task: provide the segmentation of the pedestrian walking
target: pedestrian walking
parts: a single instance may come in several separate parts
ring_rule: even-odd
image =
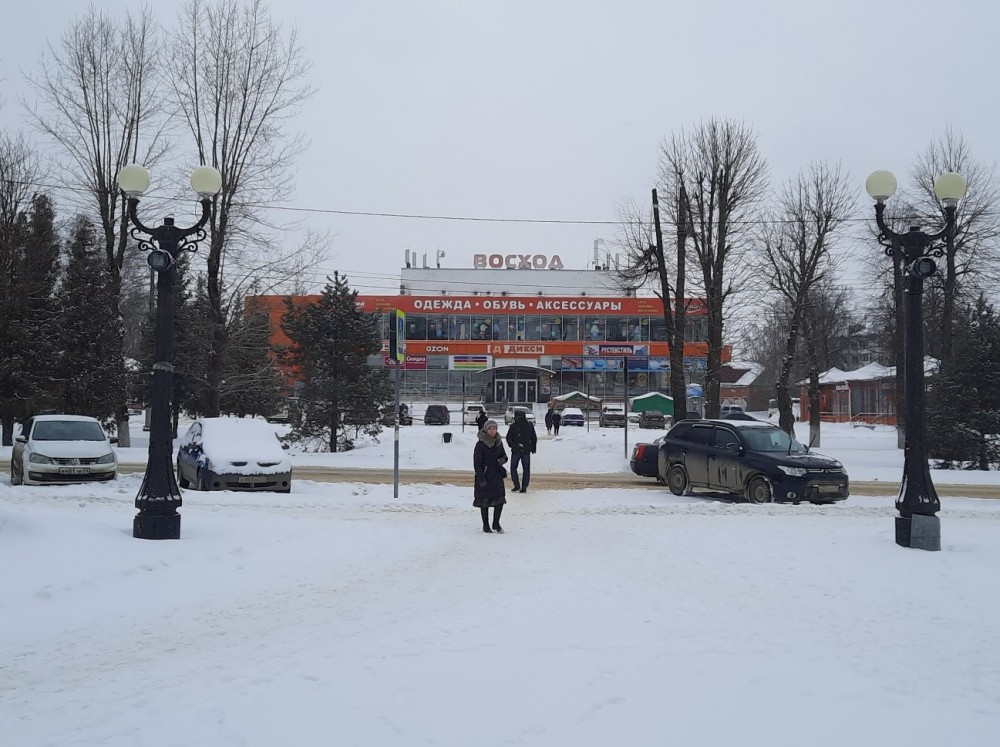
[[[488,419],[488,417],[485,412],[485,410],[480,410],[480,414],[476,419],[476,423],[478,430],[482,431],[484,428],[484,426]]]
[[[478,433],[473,459],[475,475],[474,506],[480,508],[483,525],[483,532],[488,533],[494,532],[503,533],[500,521],[503,506],[506,502],[504,478],[508,475],[504,465],[508,458],[501,438],[497,432],[497,423],[489,418]],[[489,507],[494,508],[492,527],[489,521]]]
[[[554,409],[551,405],[545,414],[544,420],[548,436],[551,435],[553,422]]]
[[[552,421],[554,436],[558,436],[562,417],[558,411],[553,411]]]
[[[533,423],[527,420],[526,415],[523,411],[516,409],[513,424],[507,429],[506,440],[511,452],[511,470],[512,488],[514,492],[526,493],[530,479],[530,467],[531,455],[536,452],[537,438]],[[523,468],[523,472],[519,478],[518,469],[520,464]]]

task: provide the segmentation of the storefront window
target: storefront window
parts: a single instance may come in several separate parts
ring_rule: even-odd
[[[528,317],[525,321],[525,334],[524,339],[531,341],[537,341],[542,339],[542,326],[539,317]]]
[[[579,317],[575,316],[565,316],[563,319],[563,339],[569,341],[577,341],[581,339],[581,327]]]
[[[590,340],[605,340],[605,328],[606,326],[604,317],[585,317],[584,321],[585,339]]]
[[[477,340],[488,340],[493,339],[493,322],[491,316],[472,316],[472,339]]]
[[[472,331],[472,324],[470,316],[466,315],[455,315],[450,318],[450,331],[451,329],[450,339],[455,340],[467,340],[471,339]]]
[[[508,324],[509,320],[507,315],[493,315],[493,339],[496,340],[503,340],[507,339],[508,329]]]
[[[508,340],[525,340],[525,318],[522,316],[513,316],[509,316],[507,330],[508,328]]]
[[[649,339],[657,342],[668,341],[666,326],[665,320],[661,317],[651,317],[649,320]]]
[[[427,340],[427,318],[423,315],[407,315],[406,320],[406,325],[407,329],[406,334],[408,340]]]

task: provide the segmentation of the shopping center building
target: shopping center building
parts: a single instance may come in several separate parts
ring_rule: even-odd
[[[577,390],[605,399],[623,399],[626,393],[625,369],[627,357],[628,393],[632,396],[650,391],[669,392],[670,359],[662,301],[616,285],[616,274],[596,259],[587,270],[566,269],[560,255],[475,254],[466,268],[442,268],[437,258],[432,267],[407,251],[397,294],[357,296],[360,309],[379,314],[384,356],[372,358],[369,363],[391,370],[395,364],[388,354],[388,332],[392,311],[399,310],[406,314],[406,361],[402,365],[401,390],[404,400],[481,400],[487,403],[546,402],[553,396]],[[689,300],[684,362],[687,382],[700,383],[705,368],[707,327],[704,305],[699,298]],[[256,296],[247,302],[269,312],[274,345],[288,345],[279,325],[286,308],[284,296]],[[294,304],[315,302],[319,296],[293,296]]]

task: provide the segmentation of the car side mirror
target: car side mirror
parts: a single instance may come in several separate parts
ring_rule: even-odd
[[[24,435],[20,435],[15,438],[16,442],[21,443],[26,443],[28,438]]]
[[[742,447],[737,443],[733,443],[731,442],[726,444],[726,449],[737,454],[742,453]]]
[[[110,437],[109,440],[111,444],[117,444],[119,440],[118,437]]]

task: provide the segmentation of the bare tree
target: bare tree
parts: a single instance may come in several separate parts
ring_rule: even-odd
[[[755,132],[744,123],[711,119],[698,125],[693,131],[674,135],[662,145],[659,172],[659,179],[668,194],[678,195],[682,185],[687,193],[685,224],[700,270],[700,280],[705,297],[708,327],[708,357],[705,378],[706,415],[718,417],[719,412],[720,372],[723,350],[723,333],[727,300],[751,271],[750,264],[743,261],[752,244],[752,217],[767,188],[767,166],[758,149]]]
[[[289,166],[304,146],[300,136],[288,136],[284,128],[314,91],[305,81],[310,66],[295,30],[284,34],[261,0],[218,0],[212,3],[201,0],[189,0],[181,15],[172,42],[172,79],[183,122],[191,134],[199,162],[217,167],[223,178],[222,190],[214,199],[210,222],[211,235],[207,257],[207,290],[211,316],[212,340],[207,367],[208,392],[207,415],[220,413],[220,390],[228,340],[227,325],[239,296],[227,282],[228,268],[237,268],[237,276],[245,276],[252,263],[246,260],[256,247],[280,255],[271,236],[277,227],[268,224],[260,206],[288,193],[291,188]]]
[[[684,372],[684,350],[686,317],[689,301],[684,297],[686,278],[686,194],[682,183],[672,211],[673,219],[677,228],[676,253],[674,257],[670,257],[664,243],[657,188],[652,190],[653,224],[652,237],[633,206],[622,214],[625,238],[623,242],[625,260],[616,267],[619,284],[633,288],[651,284],[654,293],[663,301],[664,317],[668,338],[671,363],[670,386],[674,409],[673,418],[675,422],[686,418],[687,410],[686,387]]]
[[[937,329],[928,335],[928,352],[940,359],[948,359],[951,355],[953,328],[956,306],[973,300],[981,288],[995,284],[1000,277],[1000,187],[995,166],[976,161],[963,136],[948,127],[943,136],[935,139],[917,159],[913,172],[916,187],[908,194],[909,206],[917,222],[934,226],[946,223],[944,208],[934,193],[934,182],[941,173],[952,171],[962,174],[968,180],[968,191],[958,208],[954,236],[945,245],[942,271],[929,279],[927,300],[939,299],[939,313],[924,312],[929,320],[937,320]]]
[[[779,427],[793,435],[795,417],[792,411],[789,383],[801,331],[801,326],[813,287],[824,280],[835,264],[832,254],[834,234],[850,216],[855,206],[854,191],[846,174],[837,166],[814,164],[787,183],[782,190],[772,221],[765,223],[762,232],[762,242],[770,287],[785,301],[791,310],[781,364],[775,384],[779,410]]]
[[[49,45],[37,75],[28,77],[43,106],[24,104],[32,123],[56,145],[67,185],[86,196],[80,210],[95,217],[103,238],[107,272],[110,276],[114,315],[121,328],[121,270],[129,243],[124,199],[115,180],[121,167],[131,162],[155,165],[166,148],[161,100],[156,96],[160,48],[156,26],[147,7],[118,21],[92,6],[85,14],[71,23],[58,45]],[[130,444],[125,391],[116,420],[120,445]],[[124,371],[122,349],[108,353],[119,358]],[[119,348],[124,334],[119,328]]]

